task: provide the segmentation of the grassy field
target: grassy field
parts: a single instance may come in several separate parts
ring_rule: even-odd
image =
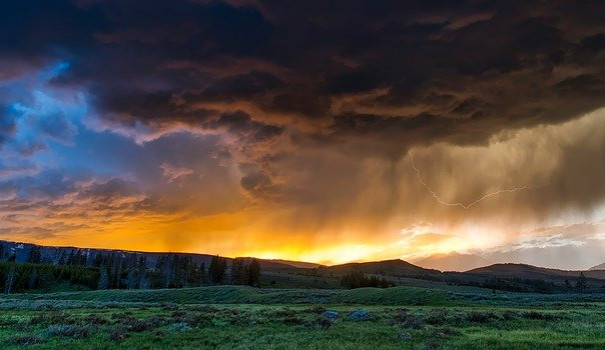
[[[24,294],[0,298],[0,348],[5,349],[315,349],[549,349],[605,348],[605,305],[599,295],[541,295],[506,293],[493,294],[489,291],[465,291],[411,287],[399,287],[386,289],[328,290],[259,289],[230,286],[170,290],[68,292],[42,295]]]

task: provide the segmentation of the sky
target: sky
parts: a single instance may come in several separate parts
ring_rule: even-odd
[[[385,259],[414,259],[453,252],[483,256],[491,261],[518,262],[569,269],[587,268],[605,261],[605,3],[594,1],[420,1],[102,0],[5,0],[0,3],[0,239],[44,244],[154,251],[174,251],[301,260],[330,264]]]

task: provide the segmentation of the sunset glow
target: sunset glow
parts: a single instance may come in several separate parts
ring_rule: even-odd
[[[482,13],[466,5],[429,9],[406,5],[387,11],[355,5],[338,13],[276,3],[271,6],[254,1],[180,1],[172,8],[150,6],[143,15],[128,1],[67,1],[63,10],[79,20],[62,23],[63,15],[49,8],[43,19],[33,15],[27,5],[12,10],[23,14],[24,25],[2,14],[0,68],[0,239],[55,245],[151,251],[173,251],[309,261],[326,264],[387,259],[412,259],[455,252],[479,255],[492,261],[533,262],[539,258],[541,267],[586,268],[603,262],[605,227],[605,59],[602,29],[590,25],[593,12],[557,11],[562,17],[553,17],[555,4],[528,4],[502,12],[488,4]]]

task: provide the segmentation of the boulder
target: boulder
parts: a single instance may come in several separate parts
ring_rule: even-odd
[[[339,318],[339,313],[335,311],[327,310],[322,313],[322,316],[325,318],[334,320]]]
[[[349,321],[350,320],[359,321],[363,321],[368,320],[371,318],[369,313],[365,311],[361,310],[357,310],[353,312],[348,316]]]

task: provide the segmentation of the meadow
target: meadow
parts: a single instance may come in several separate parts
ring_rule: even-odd
[[[605,303],[599,294],[544,295],[540,294],[492,292],[480,289],[434,288],[404,286],[382,289],[372,288],[346,289],[268,289],[239,286],[216,286],[195,288],[148,290],[114,290],[41,294],[16,294],[0,298],[0,343],[4,349],[310,349],[550,349],[605,348]]]

